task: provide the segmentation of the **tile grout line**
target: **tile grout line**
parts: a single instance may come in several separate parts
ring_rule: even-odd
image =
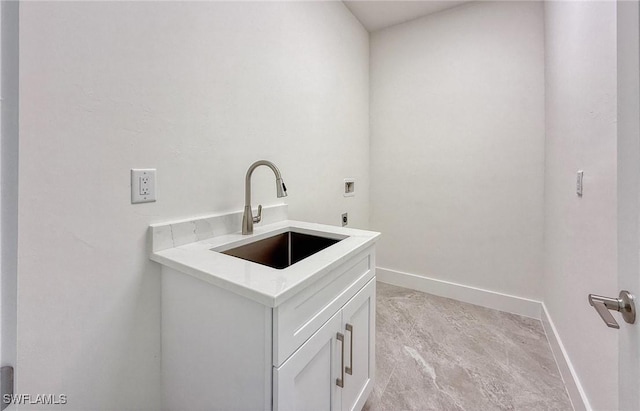
[[[390,382],[392,377],[396,370],[397,366],[398,365],[395,365],[392,370],[380,394],[380,402],[382,402],[382,399]]]

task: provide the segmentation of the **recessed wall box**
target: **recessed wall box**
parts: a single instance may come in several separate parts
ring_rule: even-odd
[[[344,197],[350,197],[355,196],[355,179],[349,178],[348,179],[344,179]]]

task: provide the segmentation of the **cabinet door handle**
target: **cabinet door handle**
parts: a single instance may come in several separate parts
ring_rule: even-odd
[[[344,336],[343,334],[338,332],[337,335],[337,340],[341,341],[342,350],[341,355],[341,378],[337,378],[336,382],[337,386],[341,387],[342,389],[344,386]]]
[[[350,344],[350,363],[349,365],[345,370],[347,374],[352,375],[353,371],[353,344],[354,334],[353,327],[351,324],[347,323],[345,327],[346,331],[348,331],[351,333]]]

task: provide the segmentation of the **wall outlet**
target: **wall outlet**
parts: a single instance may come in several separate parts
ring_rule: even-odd
[[[139,193],[141,195],[149,195],[150,191],[150,177],[146,176],[138,178],[140,182]]]
[[[344,197],[351,197],[355,196],[355,179],[351,178],[347,178],[349,179],[344,179]]]
[[[156,169],[131,169],[131,204],[150,202],[156,202]]]
[[[348,223],[348,213],[343,213],[341,217],[342,226],[346,226]]]

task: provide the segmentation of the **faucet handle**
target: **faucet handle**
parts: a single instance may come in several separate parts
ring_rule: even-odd
[[[261,219],[262,209],[262,205],[258,205],[258,212],[257,216],[253,217],[253,222],[256,223],[260,223]]]

